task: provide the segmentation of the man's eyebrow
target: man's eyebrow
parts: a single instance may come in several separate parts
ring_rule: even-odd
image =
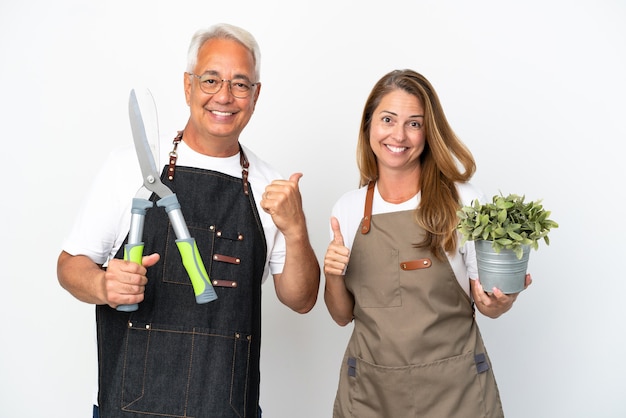
[[[244,74],[235,74],[232,79],[233,80],[240,80],[242,79],[247,81],[251,81],[250,77]],[[218,78],[222,79],[222,77],[219,72],[218,72],[214,70],[207,70],[203,72],[203,75],[206,74],[214,76]]]

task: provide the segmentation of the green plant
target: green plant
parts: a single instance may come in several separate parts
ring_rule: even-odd
[[[503,249],[510,249],[517,255],[518,259],[522,257],[523,246],[528,245],[537,251],[539,240],[543,239],[545,243],[549,245],[548,232],[554,228],[558,228],[558,224],[549,218],[551,212],[544,209],[540,200],[524,203],[525,196],[510,194],[506,197],[501,194],[493,196],[492,202],[482,204],[476,199],[471,206],[463,206],[457,213],[459,220],[457,228],[463,236],[462,242],[481,240],[492,241],[492,247],[498,253]]]

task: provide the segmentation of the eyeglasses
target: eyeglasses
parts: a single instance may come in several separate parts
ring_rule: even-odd
[[[227,82],[229,86],[230,92],[235,98],[247,98],[249,95],[253,87],[261,83],[250,83],[242,79],[236,81],[232,80],[220,79],[212,74],[197,75],[190,72],[188,74],[197,78],[198,78],[200,87],[203,92],[207,94],[215,94],[219,92],[225,82]]]

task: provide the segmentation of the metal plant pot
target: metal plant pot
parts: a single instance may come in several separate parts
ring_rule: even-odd
[[[497,254],[492,247],[492,241],[478,240],[475,243],[479,279],[484,289],[488,291],[496,287],[506,294],[521,292],[524,288],[525,278],[530,252],[530,246],[524,246],[522,258],[518,259],[513,250],[503,249]]]

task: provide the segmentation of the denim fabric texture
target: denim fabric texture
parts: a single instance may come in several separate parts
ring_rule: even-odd
[[[107,306],[97,306],[99,369],[99,406],[102,417],[143,417],[157,415],[180,417],[261,417],[258,405],[260,373],[259,366],[261,322],[261,281],[266,259],[266,243],[251,188],[248,195],[244,194],[241,179],[213,171],[177,166],[174,182],[167,181],[164,170],[162,180],[176,193],[191,236],[195,239],[210,279],[219,283],[215,288],[219,299],[205,304],[197,304],[193,290],[176,245],[176,237],[163,208],[155,206],[147,211],[144,230],[144,254],[158,252],[162,259],[147,271],[149,280],[143,301],[135,313],[119,312]],[[124,256],[121,249],[117,257]]]

